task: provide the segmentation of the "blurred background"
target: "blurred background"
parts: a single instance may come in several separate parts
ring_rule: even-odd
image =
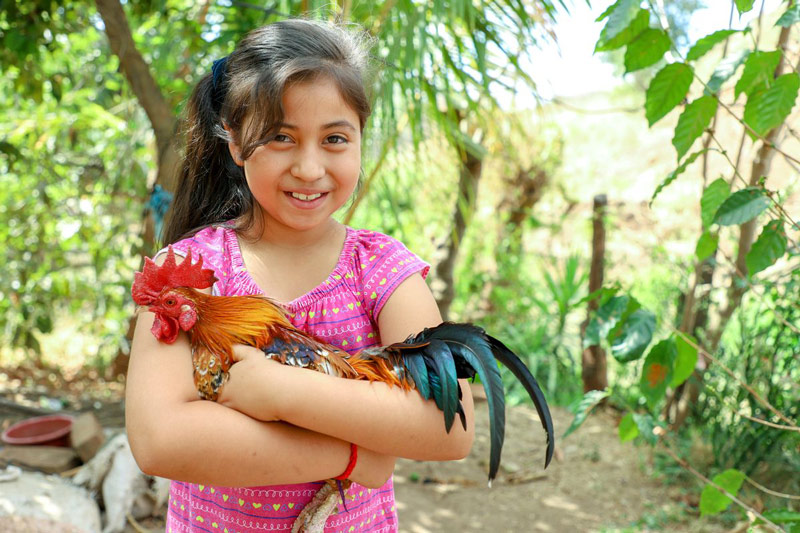
[[[398,506],[405,531],[462,531],[492,527],[502,531],[745,531],[748,527],[800,532],[800,272],[797,267],[800,207],[800,113],[797,108],[800,10],[796,1],[655,0],[651,1],[470,0],[298,1],[171,0],[0,1],[0,232],[4,268],[0,281],[0,430],[30,414],[94,411],[106,428],[122,428],[124,379],[135,310],[129,294],[134,273],[162,244],[158,238],[174,187],[182,146],[182,111],[192,87],[249,29],[293,15],[354,22],[374,36],[373,114],[365,134],[362,186],[338,217],[348,224],[391,234],[433,265],[429,281],[445,318],[479,323],[523,356],[555,408],[559,445],[556,464],[541,478],[539,462],[524,445],[506,450],[505,486],[487,494],[481,480],[482,440],[467,463],[437,466],[402,462],[398,468]],[[538,439],[524,395],[508,379],[509,439]],[[158,530],[156,512],[143,525]]]

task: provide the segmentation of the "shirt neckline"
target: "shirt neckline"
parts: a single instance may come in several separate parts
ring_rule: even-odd
[[[313,289],[287,303],[277,302],[280,306],[293,312],[305,307],[329,292],[332,285],[339,282],[343,278],[357,239],[357,232],[349,226],[345,226],[346,236],[337,263],[326,279]],[[234,228],[225,227],[226,239],[230,253],[232,264],[236,272],[253,288],[262,295],[267,295],[252,277],[247,269],[242,256],[237,234]]]

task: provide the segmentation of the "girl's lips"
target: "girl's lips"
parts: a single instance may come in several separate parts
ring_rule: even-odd
[[[314,209],[324,202],[328,192],[316,193],[303,193],[308,196],[312,196],[315,194],[320,194],[320,196],[312,200],[304,200],[294,197],[291,192],[297,192],[295,191],[285,193],[291,205],[300,209]]]

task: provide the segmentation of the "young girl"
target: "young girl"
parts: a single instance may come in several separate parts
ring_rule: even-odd
[[[334,25],[289,19],[252,32],[198,84],[189,101],[186,158],[165,237],[179,254],[201,255],[219,280],[209,292],[222,295],[264,294],[281,303],[295,326],[349,352],[404,340],[409,335],[442,321],[424,278],[429,267],[397,241],[379,233],[345,227],[331,216],[350,198],[358,182],[361,165],[361,137],[370,109],[363,85],[366,65],[364,39]],[[468,454],[474,434],[471,394],[461,383],[468,430],[455,423],[449,435],[444,429],[442,414],[433,402],[384,384],[340,379],[272,362],[255,348],[237,347],[237,359],[217,403],[199,400],[193,383],[188,340],[183,336],[173,344],[158,343],[151,333],[153,314],[145,311],[138,319],[127,382],[127,426],[131,448],[143,472],[172,479],[166,530],[240,533],[287,529],[323,483],[353,466],[346,508],[328,518],[325,531],[364,532],[397,531],[397,520],[391,476],[396,456],[425,460],[453,460]]]

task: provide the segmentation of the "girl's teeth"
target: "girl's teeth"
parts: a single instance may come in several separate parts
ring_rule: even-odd
[[[291,195],[292,197],[305,201],[309,201],[314,200],[322,196],[322,193],[318,193],[310,195],[301,194],[301,193],[292,192]]]

